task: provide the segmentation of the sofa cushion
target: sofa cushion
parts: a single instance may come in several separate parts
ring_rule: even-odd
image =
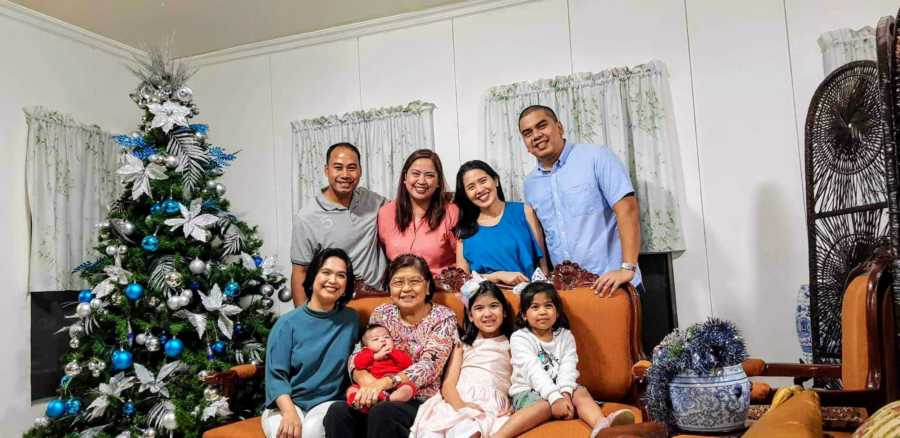
[[[882,407],[866,420],[852,435],[855,438],[871,438],[891,436],[896,436],[900,435],[900,401],[894,401]]]
[[[261,416],[248,419],[218,427],[204,432],[203,438],[265,438],[261,424]]]
[[[746,438],[818,438],[822,436],[822,418],[818,394],[814,391],[804,391],[795,395],[776,408],[769,411],[764,415],[742,436]]]
[[[632,365],[639,359],[632,345],[633,329],[633,307],[630,295],[621,290],[609,298],[600,298],[587,288],[562,291],[563,307],[568,318],[575,338],[579,358],[578,369],[581,374],[578,380],[597,400],[610,401],[620,401],[628,397],[632,384]],[[375,307],[390,301],[389,297],[358,297],[347,305],[359,312],[360,323],[365,324]],[[463,306],[453,293],[436,293],[434,302],[450,307],[456,314],[458,321],[463,322]],[[519,308],[519,296],[511,292],[504,293],[516,313]]]
[[[869,358],[868,341],[870,337],[879,335],[869,333],[869,325],[867,308],[868,286],[868,276],[862,275],[853,279],[846,289],[843,299],[842,308],[842,370],[841,382],[844,389],[849,390],[865,389],[867,385],[869,368]]]

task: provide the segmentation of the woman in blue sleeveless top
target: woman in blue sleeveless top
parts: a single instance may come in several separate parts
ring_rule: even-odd
[[[506,202],[497,173],[485,162],[478,160],[463,163],[457,175],[454,201],[461,212],[456,232],[460,240],[457,246],[457,265],[469,272],[478,272],[488,280],[510,287],[523,282],[527,282],[537,266],[547,273],[547,265],[543,255],[543,237],[538,219],[530,207],[518,202]]]

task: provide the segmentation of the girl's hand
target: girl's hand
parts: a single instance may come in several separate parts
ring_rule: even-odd
[[[299,416],[295,410],[292,409],[282,413],[282,419],[277,430],[276,436],[279,438],[300,438],[302,433],[302,424]]]
[[[518,272],[499,271],[488,275],[486,278],[493,281],[501,283],[508,286],[515,286],[520,283],[526,282],[530,281],[523,274]]]
[[[554,419],[572,419],[574,415],[572,411],[573,411],[573,407],[571,403],[564,398],[560,398],[553,403],[551,407],[551,413]]]
[[[482,407],[477,404],[470,402],[464,402],[460,410],[463,408],[470,408],[478,411],[483,413],[484,411]]]
[[[387,390],[392,384],[390,378],[385,377],[376,380],[367,385],[361,385],[358,391],[353,405],[357,408],[374,406],[378,401],[378,395],[383,391]]]

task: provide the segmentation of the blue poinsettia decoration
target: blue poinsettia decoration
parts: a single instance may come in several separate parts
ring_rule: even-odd
[[[112,137],[118,144],[124,148],[132,148],[132,155],[142,160],[148,159],[152,154],[156,153],[156,149],[146,143],[143,136],[136,134],[130,135],[117,135]]]
[[[683,372],[690,371],[706,375],[716,369],[740,364],[748,357],[744,340],[736,326],[731,322],[711,317],[707,321],[689,326],[686,330],[676,330],[668,335],[654,348],[651,367],[647,371],[648,389],[647,387],[648,409],[654,419],[674,425],[674,419],[671,414],[671,403],[669,395],[669,382],[677,375]]]

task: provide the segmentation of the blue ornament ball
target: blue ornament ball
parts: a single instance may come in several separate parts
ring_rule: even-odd
[[[155,252],[159,247],[159,239],[153,235],[149,235],[144,237],[142,241],[142,245],[143,249],[149,252]]]
[[[133,415],[136,409],[135,410],[135,405],[131,402],[129,401],[124,404],[122,408],[122,413],[127,416],[129,416]]]
[[[168,357],[173,358],[179,358],[184,348],[183,342],[180,339],[174,338],[165,342],[165,353]]]
[[[225,350],[225,344],[223,341],[219,340],[212,344],[212,351],[216,354],[222,354]]]
[[[163,210],[163,207],[161,203],[154,203],[150,208],[150,213],[155,216],[161,214]]]
[[[190,285],[189,286],[190,289],[195,291],[199,289],[200,289],[200,284],[196,281],[191,281]]]
[[[133,356],[131,352],[123,349],[117,349],[112,354],[112,365],[114,370],[125,370],[131,367],[133,362]]]
[[[161,344],[165,345],[169,339],[167,335],[165,334],[161,334],[158,339]]]
[[[233,327],[233,331],[234,335],[239,335],[243,332],[243,328],[242,324],[239,323],[235,323]]]
[[[253,255],[252,258],[256,266],[256,267],[260,267],[264,260],[263,259],[263,258],[257,255]]]
[[[78,301],[81,303],[90,303],[90,302],[94,297],[93,291],[89,289],[85,289],[80,292],[78,297]]]
[[[137,283],[130,283],[125,289],[124,293],[129,300],[135,301],[141,298],[144,292],[144,288],[141,284]]]
[[[46,416],[50,418],[56,418],[62,415],[65,411],[66,407],[64,402],[60,399],[54,399],[48,403],[45,413]]]
[[[170,198],[163,201],[162,206],[163,209],[166,213],[171,214],[176,213],[180,211],[180,204],[175,200]]]
[[[226,285],[224,291],[224,295],[228,297],[233,297],[237,296],[240,290],[239,284],[233,280],[230,280]]]
[[[71,398],[66,401],[65,406],[66,413],[69,415],[76,415],[80,412],[82,405],[81,401],[75,398]]]

